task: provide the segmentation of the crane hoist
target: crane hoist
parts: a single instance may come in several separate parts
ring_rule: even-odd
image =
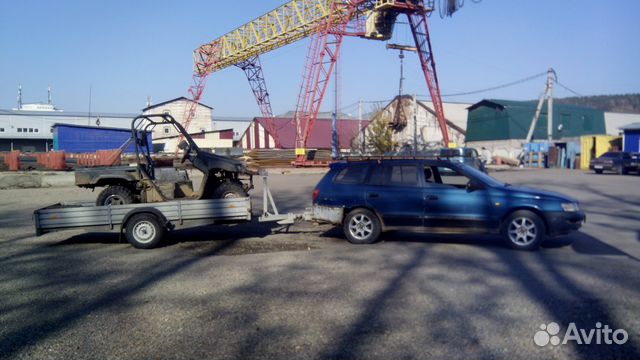
[[[313,128],[321,106],[345,36],[352,36],[375,40],[387,40],[391,38],[397,18],[402,15],[407,17],[427,85],[445,146],[449,145],[449,139],[427,22],[427,18],[434,8],[434,0],[293,0],[196,49],[194,53],[194,71],[189,91],[193,100],[186,110],[184,127],[188,128],[190,122],[194,118],[198,103],[202,96],[208,76],[217,71],[232,66],[242,69],[246,75],[263,116],[271,119],[273,115],[259,55],[307,37],[312,37],[306,61],[295,113],[296,139],[296,165],[305,166],[306,162],[306,145]],[[274,124],[267,120],[267,129],[274,139],[276,147],[280,146]]]

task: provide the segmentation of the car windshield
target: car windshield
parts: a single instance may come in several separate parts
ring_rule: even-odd
[[[616,152],[608,152],[604,154],[600,157],[607,158],[614,158],[618,157],[620,153]]]
[[[489,186],[494,187],[502,187],[508,184],[501,182],[479,170],[463,163],[458,163],[453,166],[457,167],[467,175],[472,178],[477,179]]]

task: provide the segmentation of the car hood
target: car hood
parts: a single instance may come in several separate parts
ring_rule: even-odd
[[[556,192],[550,191],[521,186],[513,186],[504,186],[503,189],[511,196],[530,198],[541,198],[554,199],[566,202],[577,202],[576,200],[570,197]]]

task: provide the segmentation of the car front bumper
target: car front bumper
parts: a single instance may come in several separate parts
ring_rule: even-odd
[[[595,164],[590,164],[590,167],[589,165],[590,170],[613,171],[617,168],[616,167],[614,164],[609,164],[597,163]]]
[[[554,212],[545,214],[547,221],[549,235],[553,236],[564,235],[579,229],[586,221],[586,217],[585,213],[581,211],[575,212]]]

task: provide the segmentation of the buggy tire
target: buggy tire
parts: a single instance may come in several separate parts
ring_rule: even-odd
[[[134,197],[132,192],[127,188],[123,186],[117,185],[112,185],[114,186],[109,186],[100,192],[96,201],[96,206],[117,205],[121,205],[133,203]]]
[[[156,247],[161,241],[165,234],[166,230],[159,220],[158,217],[150,213],[141,213],[132,216],[126,223],[126,238],[129,243],[136,248],[141,249],[150,249]]]
[[[348,241],[353,244],[370,244],[374,243],[379,239],[381,232],[381,224],[379,219],[376,214],[369,210],[363,208],[359,208],[351,211],[346,215],[343,224],[343,231]]]
[[[212,198],[216,199],[243,198],[249,196],[245,190],[242,184],[238,182],[225,181],[221,183],[213,192]]]

